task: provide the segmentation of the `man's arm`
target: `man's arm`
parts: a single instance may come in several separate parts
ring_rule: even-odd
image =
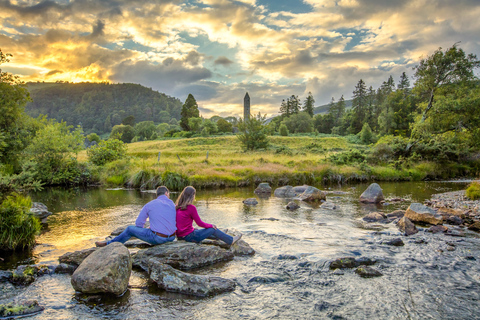
[[[138,228],[139,227],[143,228],[145,224],[146,220],[148,217],[148,212],[147,205],[145,205],[140,212],[139,215],[136,220],[135,224]]]

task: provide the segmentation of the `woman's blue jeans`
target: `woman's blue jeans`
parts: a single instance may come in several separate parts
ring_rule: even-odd
[[[229,245],[231,245],[233,241],[233,237],[223,232],[218,229],[212,228],[207,228],[203,229],[195,229],[194,231],[187,235],[179,239],[184,240],[190,242],[195,242],[199,243],[205,239],[208,238],[221,240]]]
[[[121,234],[106,243],[109,244],[112,242],[117,242],[124,243],[132,237],[135,237],[139,239],[149,243],[153,245],[161,244],[175,240],[175,235],[167,238],[160,237],[151,230],[147,228],[143,228],[135,226],[128,226]]]

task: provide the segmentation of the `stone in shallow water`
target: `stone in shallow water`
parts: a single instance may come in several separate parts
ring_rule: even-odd
[[[337,207],[334,203],[330,202],[326,201],[328,202],[321,203],[323,204],[320,207],[320,208],[328,210],[333,210],[337,209]]]
[[[249,198],[245,200],[242,202],[246,205],[250,205],[253,206],[258,204],[258,202],[256,198]]]
[[[12,319],[32,315],[40,312],[44,310],[44,307],[38,305],[38,302],[35,300],[29,300],[18,303],[0,304],[0,319]]]
[[[400,231],[406,236],[412,235],[418,232],[417,228],[415,226],[408,218],[404,216],[397,222],[397,226]]]
[[[235,290],[236,284],[233,280],[218,277],[203,275],[195,275],[176,270],[170,266],[153,259],[148,262],[148,272],[151,280],[153,280],[159,287],[171,292],[176,292],[189,295],[200,296],[208,296],[218,294]]]
[[[405,216],[413,222],[418,222],[430,224],[435,225],[442,224],[444,218],[434,210],[422,204],[418,203],[412,203],[406,211]]]
[[[326,199],[326,193],[314,187],[310,186],[303,192],[303,193],[298,196],[299,199],[306,202],[319,202],[323,200],[324,202]]]
[[[274,195],[274,196],[282,198],[292,198],[296,196],[297,196],[297,194],[293,188],[292,186],[284,186],[276,189],[275,188]]]
[[[404,246],[404,243],[402,239],[398,238],[396,238],[383,242],[384,244],[394,246]]]
[[[292,211],[297,209],[301,207],[296,203],[292,201],[288,203],[286,207],[288,210],[292,210]]]
[[[382,190],[380,186],[376,183],[372,183],[362,194],[360,197],[360,202],[369,203],[380,203],[384,198]]]
[[[357,259],[353,257],[342,257],[344,258],[339,258],[331,262],[329,267],[333,270],[334,269],[338,269],[353,268],[357,267],[361,265],[372,265],[376,263],[376,261],[366,257],[361,257]]]
[[[93,248],[86,249],[78,251],[72,252],[68,252],[63,255],[59,257],[59,262],[62,263],[71,265],[78,266],[82,263],[84,259],[94,252],[100,248],[93,247]]]
[[[384,275],[379,271],[370,267],[366,266],[361,266],[356,269],[355,272],[356,273],[362,277],[366,278],[377,277]]]
[[[116,295],[120,295],[126,291],[128,284],[132,268],[132,259],[128,250],[123,244],[115,242],[98,249],[87,257],[83,261],[73,274],[71,280],[72,285],[76,291],[87,293],[111,293]]]
[[[435,234],[436,233],[447,232],[448,230],[448,228],[442,225],[438,225],[430,227],[427,231]]]
[[[272,189],[268,183],[260,183],[256,189],[255,189],[254,193],[259,194],[271,194],[272,190]]]
[[[381,222],[386,221],[386,219],[384,215],[382,213],[378,212],[371,212],[362,218],[364,221],[369,222]]]

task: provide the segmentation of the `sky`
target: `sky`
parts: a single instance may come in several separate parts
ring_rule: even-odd
[[[13,54],[10,62],[1,66],[2,70],[17,74],[25,81],[46,81],[137,83],[185,101],[190,92],[196,98],[202,116],[243,116],[243,99],[247,91],[251,99],[251,112],[272,115],[278,113],[282,100],[296,94],[303,102],[310,91],[313,95],[316,106],[326,104],[333,98],[337,101],[342,95],[349,100],[359,78],[377,89],[391,74],[397,83],[402,72],[406,72],[413,84],[413,66],[440,47],[446,49],[456,43],[465,51],[480,56],[480,0],[302,0],[195,0],[187,1],[165,0],[48,0],[44,1],[24,0],[0,0],[0,50]]]

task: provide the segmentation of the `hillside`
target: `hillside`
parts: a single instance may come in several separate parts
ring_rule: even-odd
[[[179,99],[174,98],[137,84],[77,83],[26,83],[33,102],[28,103],[25,110],[28,115],[36,117],[42,114],[55,119],[64,121],[73,126],[81,125],[86,133],[95,132],[99,134],[109,133],[114,125],[120,124],[125,117],[133,115],[136,122],[147,121],[152,121],[156,123],[167,122],[173,118],[179,120],[182,104]]]
[[[328,113],[329,109],[329,104],[325,104],[314,108],[314,114],[323,114]],[[346,110],[350,109],[352,106],[352,104],[353,100],[345,100],[345,104]]]

